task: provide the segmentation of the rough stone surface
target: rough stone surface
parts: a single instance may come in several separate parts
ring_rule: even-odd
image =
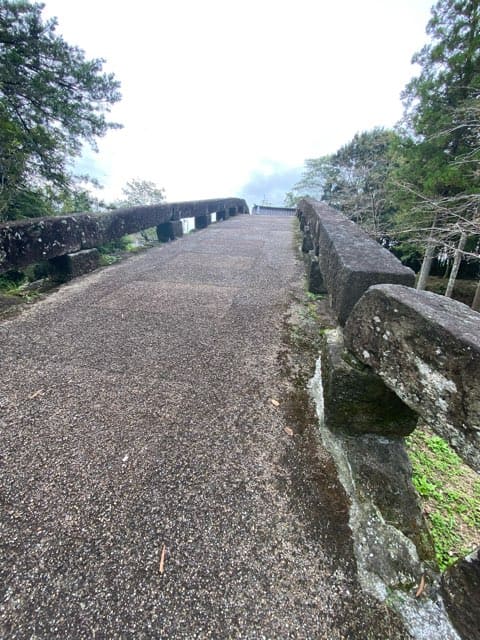
[[[183,236],[183,228],[181,220],[177,220],[168,222],[158,225],[156,228],[157,237],[160,242],[165,242],[172,241],[178,238]]]
[[[313,244],[318,245],[320,267],[327,288],[331,297],[332,306],[339,322],[343,325],[356,302],[371,285],[382,283],[392,283],[412,286],[414,282],[414,274],[412,270],[402,265],[400,261],[388,251],[368,236],[356,225],[340,213],[324,204],[306,197],[299,202],[298,207],[300,214],[307,221],[309,232],[314,237]]]
[[[327,331],[324,335],[322,351],[322,371],[324,391],[325,424],[332,430],[341,430],[351,433],[375,433],[385,435],[407,435],[414,430],[418,418],[417,414],[404,404],[394,392],[386,386],[381,378],[359,362],[345,349],[342,333],[340,329]]]
[[[437,433],[445,437],[461,456],[478,471],[480,471],[480,315],[461,303],[432,293],[394,285],[379,285],[371,288],[358,302],[345,327],[345,338],[348,348],[364,363],[369,365],[402,400],[421,415]]]
[[[403,438],[395,437],[380,437],[370,434],[365,434],[358,437],[345,436],[342,441],[346,452],[357,489],[357,499],[363,502],[367,500],[372,501],[381,514],[384,521],[398,529],[414,543],[421,560],[434,560],[434,548],[412,481],[412,470],[410,461],[406,452]],[[389,550],[387,548],[386,557],[381,560],[378,553],[376,558],[369,558],[367,553],[367,561],[373,567],[375,563],[383,565],[377,568],[377,574],[387,576],[391,587],[396,582],[401,581],[405,570],[388,561]],[[414,580],[414,586],[418,585],[418,572]]]
[[[100,263],[100,254],[97,249],[87,249],[71,254],[67,254],[50,259],[51,274],[54,279],[63,282],[70,279],[84,274],[97,269]]]
[[[307,257],[308,263],[307,274],[308,288],[309,292],[317,294],[323,294],[328,293],[323,278],[320,268],[318,258],[312,250]]]
[[[199,229],[203,229],[207,227],[207,226],[211,224],[211,214],[207,214],[203,216],[197,216],[195,219],[195,228],[199,230]]]
[[[203,216],[229,206],[235,207],[242,212],[248,213],[248,208],[244,200],[236,198],[227,198],[175,203],[120,209],[104,214],[81,214],[8,222],[0,225],[0,273],[11,269],[25,266],[79,250],[97,247],[114,239],[172,220],[189,217]]]
[[[442,590],[445,603],[451,619],[461,636],[463,640],[479,640],[480,636],[480,548],[467,557],[457,562],[444,572],[442,582]]]
[[[433,546],[411,482],[411,466],[401,438],[380,436],[372,434],[349,435],[341,431],[331,431],[325,424],[322,376],[322,359],[318,358],[315,376],[310,382],[310,391],[316,405],[320,423],[319,433],[321,440],[332,455],[341,481],[350,500],[349,519],[359,579],[366,592],[382,600],[388,600],[394,608],[400,611],[411,637],[420,640],[439,638],[447,640],[459,640],[438,597],[438,575],[423,562],[433,557]],[[420,599],[415,595],[423,577],[424,595]]]
[[[6,639],[167,638],[171,639],[244,638],[407,640],[409,636],[395,615],[362,591],[356,577],[346,500],[327,451],[313,447],[303,411],[298,419],[283,411],[291,386],[279,372],[279,352],[285,348],[283,316],[293,296],[303,296],[302,261],[294,261],[292,219],[240,216],[77,279],[0,326],[2,381],[0,395],[1,464],[0,469],[0,636]],[[165,549],[164,573],[159,572],[163,545]]]
[[[313,251],[314,247],[312,236],[309,230],[304,230],[304,233],[302,241],[302,245],[301,249],[303,253],[308,253],[311,251]]]

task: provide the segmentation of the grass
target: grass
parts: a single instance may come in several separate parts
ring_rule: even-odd
[[[472,304],[476,288],[478,284],[478,280],[462,279],[457,278],[452,295],[453,299],[460,301],[469,306]],[[444,278],[433,276],[429,276],[427,283],[426,289],[440,295],[444,295],[448,282],[448,278]]]
[[[407,439],[407,449],[413,466],[413,483],[420,496],[434,543],[437,562],[440,569],[444,570],[458,559],[466,555],[480,544],[480,477],[460,459],[444,439],[434,434],[427,426],[419,426]]]

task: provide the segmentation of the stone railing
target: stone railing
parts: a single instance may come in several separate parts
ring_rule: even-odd
[[[345,343],[350,352],[373,372],[414,412],[419,415],[444,437],[471,466],[480,472],[480,315],[461,303],[432,293],[413,289],[414,273],[344,216],[326,205],[310,199],[303,199],[298,206],[298,213],[304,234],[302,250],[308,254],[310,291],[328,292],[333,310],[340,325],[345,325]],[[370,430],[366,425],[361,429],[381,432],[381,428],[373,425]],[[403,436],[405,430],[404,423],[398,419],[399,430]],[[382,418],[383,429],[395,429]],[[392,420],[397,422],[398,406],[393,413]]]
[[[425,571],[422,561],[430,556],[425,544],[428,534],[411,483],[411,473],[401,438],[415,429],[419,417],[447,441],[476,472],[480,472],[480,314],[461,303],[432,293],[413,289],[414,273],[344,216],[323,203],[307,198],[299,202],[297,212],[303,234],[302,250],[306,256],[309,291],[327,294],[339,326],[325,333],[312,389],[323,427],[323,437],[343,473],[344,485],[352,501],[351,527],[358,527],[356,553],[359,572],[364,574],[366,587],[376,595],[392,589],[405,590],[405,580],[418,581]],[[444,575],[442,582],[445,599],[452,621],[460,629],[466,608],[455,604],[479,597],[473,593],[480,583],[479,551]],[[409,542],[402,543],[392,527],[414,542],[420,561],[414,559]],[[477,607],[469,611],[476,625],[480,620]]]
[[[196,229],[206,228],[211,221],[211,214],[216,212],[217,220],[224,220],[238,213],[249,213],[248,207],[244,199],[234,198],[195,201],[168,203],[158,205],[124,208],[101,214],[82,213],[64,216],[28,219],[0,224],[0,273],[13,269],[21,268],[36,262],[50,261],[53,269],[68,270],[75,274],[77,262],[95,263],[95,248],[126,235],[156,226],[159,240],[166,241],[182,235],[181,218],[194,217]]]

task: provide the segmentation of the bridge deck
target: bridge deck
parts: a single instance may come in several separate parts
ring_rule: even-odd
[[[13,319],[0,323],[1,382],[0,419],[2,454],[1,479],[1,588],[0,636],[7,638],[296,638],[406,638],[383,608],[360,593],[355,577],[343,495],[324,453],[320,452],[321,466],[306,445],[307,435],[288,436],[284,427],[297,428],[269,398],[284,398],[288,382],[280,376],[277,356],[282,346],[282,317],[295,293],[302,291],[302,266],[294,256],[291,219],[240,216],[76,281]],[[159,570],[165,544],[163,573]]]

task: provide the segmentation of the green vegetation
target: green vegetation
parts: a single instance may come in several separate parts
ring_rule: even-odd
[[[420,67],[420,73],[407,84],[403,93],[404,116],[393,131],[379,128],[356,134],[352,140],[331,155],[306,160],[303,177],[287,195],[286,202],[292,204],[305,194],[326,201],[362,226],[412,268],[419,270],[427,245],[433,255],[441,256],[442,260],[434,263],[435,275],[444,275],[452,266],[456,253],[463,257],[461,276],[478,279],[480,220],[478,213],[480,182],[480,0],[439,0],[433,8],[427,28],[429,42],[411,60]]]
[[[424,510],[434,542],[438,566],[443,570],[460,558],[472,551],[479,544],[480,518],[480,480],[477,474],[468,467],[442,438],[434,434],[426,427],[418,427],[407,439],[408,452],[413,465],[413,483],[423,502]]]
[[[165,190],[157,186],[154,182],[145,180],[133,179],[126,183],[122,190],[123,197],[115,203],[115,206],[120,207],[131,207],[158,204],[165,201]]]
[[[120,125],[107,121],[106,115],[111,105],[120,100],[119,83],[112,74],[102,73],[103,59],[88,60],[82,50],[65,42],[56,32],[56,20],[42,20],[43,5],[22,0],[3,0],[0,4],[0,185],[0,220],[48,215],[78,207],[84,210],[89,209],[92,200],[82,185],[83,177],[72,175],[71,160],[80,154],[85,143],[95,148],[95,139]]]

